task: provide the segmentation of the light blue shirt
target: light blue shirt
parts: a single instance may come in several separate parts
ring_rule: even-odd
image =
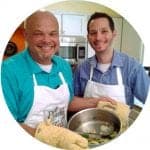
[[[72,77],[72,73],[70,65],[63,59],[61,57],[57,56],[54,55],[52,59],[53,65],[50,73],[43,71],[39,66],[32,58],[29,53],[28,49],[27,49],[22,52],[9,58],[3,62],[1,70],[2,74],[1,73],[2,81],[2,87],[5,99],[8,106],[15,119],[19,122],[23,122],[26,118],[28,114],[33,103],[34,92],[33,75],[34,74],[35,74],[38,85],[44,85],[48,86],[52,88],[57,88],[61,84],[62,84],[61,80],[58,74],[58,72],[62,72],[63,75],[67,84],[68,84],[70,95],[70,100],[71,100],[74,94],[73,93],[73,88],[72,84],[73,80]]]
[[[148,94],[148,88],[150,84],[150,79],[146,73],[142,65],[137,62],[134,58],[130,57],[126,54],[115,51],[114,52],[112,62],[109,68],[105,73],[101,72],[98,68],[98,64],[97,60],[95,56],[89,58],[84,62],[78,66],[74,73],[74,94],[77,96],[83,96],[88,79],[89,81],[90,76],[90,72],[91,64],[94,68],[94,70],[92,80],[99,83],[108,84],[115,85],[113,84],[118,84],[117,79],[116,71],[116,67],[120,67],[121,69],[122,77],[125,90],[126,103],[131,106],[134,104],[134,96],[138,99],[143,103],[145,103],[146,98]]]

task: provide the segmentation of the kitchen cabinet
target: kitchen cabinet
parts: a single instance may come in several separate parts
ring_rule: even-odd
[[[65,35],[70,35],[81,36],[85,36],[86,34],[86,16],[84,15],[64,14],[62,16],[62,34]]]
[[[123,22],[123,18],[119,17],[114,17],[113,19],[115,26],[115,27],[117,34],[113,42],[113,48],[119,51],[120,51],[121,47],[122,39],[122,32]]]
[[[128,54],[129,55],[135,58],[140,62],[142,63],[143,59],[143,55],[144,47],[143,43],[138,34],[132,26],[125,20],[123,20],[123,25],[122,36],[121,51]]]
[[[57,13],[54,14],[57,19],[59,26],[59,33],[61,36],[61,30],[62,26],[61,19],[61,14],[55,14]]]
[[[55,15],[58,20],[60,27],[60,35],[63,36],[84,36],[85,38],[86,34],[86,29],[87,19],[86,15],[78,14],[67,14],[63,13],[61,14],[55,14]]]

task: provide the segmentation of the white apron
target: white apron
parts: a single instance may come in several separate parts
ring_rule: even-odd
[[[118,84],[114,85],[104,84],[93,81],[92,82],[93,71],[93,67],[91,67],[90,76],[90,78],[87,83],[84,94],[84,97],[95,97],[97,98],[101,96],[107,96],[116,100],[123,103],[126,103],[125,95],[125,91],[122,79],[121,71],[120,68],[116,68],[117,74],[117,76]]]
[[[69,90],[67,85],[61,72],[59,74],[60,80],[61,78],[62,83],[57,89],[53,89],[47,86],[43,85],[37,85],[37,82],[35,78],[35,75],[33,75],[34,87],[34,97],[33,104],[29,113],[24,123],[31,127],[35,128],[40,122],[44,121],[44,119],[50,118],[53,124],[60,126],[64,126],[64,128],[67,124],[67,109],[69,101]]]

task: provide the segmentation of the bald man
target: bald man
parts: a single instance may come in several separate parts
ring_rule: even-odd
[[[72,81],[72,73],[70,65],[64,60],[60,57],[54,54],[59,50],[59,26],[57,20],[53,14],[47,11],[37,11],[27,18],[25,25],[25,29],[24,33],[27,44],[27,48],[23,51],[14,56],[9,58],[3,62],[2,67],[2,87],[5,99],[10,111],[17,122],[26,130],[32,135],[34,136],[37,127],[40,122],[42,122],[48,118],[50,118],[52,123],[59,126],[66,127],[67,121],[67,111],[68,105],[73,96]]]

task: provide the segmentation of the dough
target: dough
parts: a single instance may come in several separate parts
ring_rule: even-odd
[[[128,128],[128,122],[130,110],[129,106],[120,102],[116,102],[118,103],[116,105],[112,104],[109,102],[104,101],[100,101],[97,106],[97,107],[101,109],[105,109],[116,114],[119,118],[121,123],[121,128],[120,132],[122,132]]]
[[[84,150],[88,148],[88,140],[84,138],[80,135],[68,129],[61,127],[56,126],[51,124],[50,121],[47,121],[40,123],[37,128],[35,135],[36,138],[41,141],[48,144],[56,147],[61,148],[68,150]]]

